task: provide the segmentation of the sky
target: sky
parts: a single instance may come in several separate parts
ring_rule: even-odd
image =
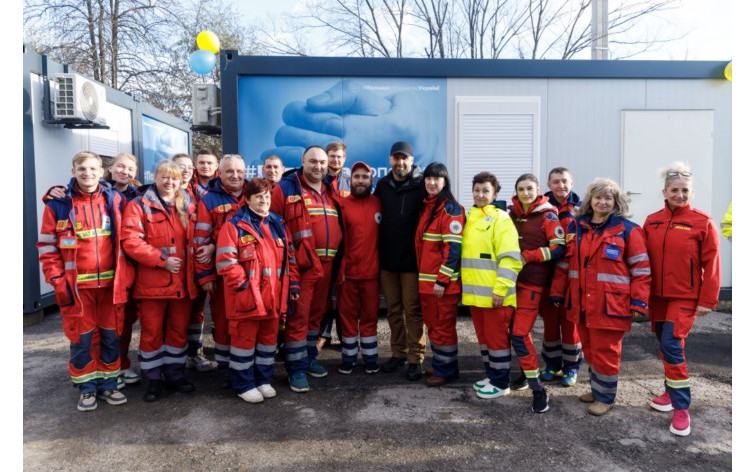
[[[679,7],[673,10],[661,13],[658,17],[653,19],[649,27],[654,28],[670,29],[670,36],[685,36],[684,38],[664,45],[658,50],[646,52],[631,58],[639,60],[727,60],[732,58],[732,4],[732,0],[679,0]],[[247,19],[260,19],[293,11],[303,0],[254,1],[246,0],[236,0],[240,12]],[[609,0],[611,6],[616,0]]]

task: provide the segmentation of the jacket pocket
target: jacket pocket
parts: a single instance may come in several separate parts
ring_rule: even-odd
[[[631,318],[630,307],[630,299],[629,286],[625,289],[607,289],[605,293],[605,312],[609,317],[616,318]]]
[[[72,290],[67,280],[63,279],[63,281],[56,286],[54,291],[56,304],[60,307],[65,307],[74,305],[75,301]]]
[[[228,319],[262,318],[267,315],[259,292],[250,283],[246,288],[235,293],[234,302],[234,309],[232,313],[228,313]]]

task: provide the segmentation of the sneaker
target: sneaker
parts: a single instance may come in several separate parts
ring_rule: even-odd
[[[651,400],[650,407],[658,411],[665,412],[671,411],[674,409],[671,402],[668,392],[665,391],[663,394]]]
[[[686,409],[674,409],[673,418],[669,429],[672,434],[679,436],[688,436],[691,430],[690,427],[690,420],[689,411]]]
[[[587,403],[593,403],[595,400],[593,396],[592,391],[590,391],[587,393],[579,396],[578,398],[580,402]]]
[[[328,372],[326,368],[315,359],[311,359],[307,368],[307,374],[313,377],[320,378],[327,376]]]
[[[561,373],[558,371],[553,370],[555,369],[547,369],[543,371],[542,371],[540,375],[541,380],[543,381],[550,382],[555,380],[559,377],[561,377]]]
[[[119,376],[116,380],[116,388],[119,390],[125,388],[126,384],[123,378]]]
[[[162,395],[162,381],[158,380],[150,380],[147,390],[143,396],[143,400],[147,402],[152,402],[156,401],[160,399]]]
[[[589,414],[596,416],[601,416],[605,414],[613,407],[613,403],[604,403],[599,401],[595,401],[590,404],[587,410]]]
[[[141,379],[139,374],[134,371],[134,370],[130,368],[121,372],[120,379],[122,379],[123,383],[128,384],[132,384],[139,383]]]
[[[272,398],[276,396],[277,394],[276,390],[269,384],[265,384],[258,386],[257,389],[262,395],[264,399]]]
[[[299,371],[292,374],[289,378],[290,389],[295,392],[300,393],[308,392],[310,389],[305,372]]]
[[[352,373],[354,368],[354,363],[346,362],[342,362],[338,368],[338,372],[341,374],[348,375]]]
[[[200,350],[195,356],[188,356],[186,362],[186,368],[194,368],[198,372],[206,372],[211,371],[215,368],[215,364],[204,356]]]
[[[565,387],[571,387],[575,385],[577,381],[577,372],[572,371],[568,371],[563,374],[560,380],[561,385]]]
[[[392,357],[381,366],[381,371],[386,373],[390,373],[395,372],[398,368],[402,367],[407,364],[407,358],[400,358]]]
[[[97,408],[97,404],[96,397],[94,392],[87,393],[81,393],[77,408],[80,411],[89,411],[93,410]]]
[[[476,391],[476,395],[480,398],[485,399],[491,399],[511,394],[510,393],[510,388],[502,389],[495,386],[489,383],[483,387]]]
[[[165,387],[167,390],[174,391],[182,393],[187,393],[194,392],[195,388],[194,384],[190,382],[185,378],[181,378],[174,382],[165,382]]]
[[[512,390],[519,391],[524,390],[528,388],[528,383],[527,379],[524,374],[520,374],[515,380],[510,381],[510,387]]]
[[[476,392],[477,391],[486,386],[490,384],[490,379],[487,377],[473,384],[473,388]]]
[[[368,374],[375,374],[379,372],[380,370],[380,366],[376,363],[368,363],[366,364],[365,365],[365,373]]]
[[[419,380],[423,377],[425,372],[422,367],[421,363],[409,363],[408,366],[407,376],[407,380],[411,381],[415,381]]]
[[[256,387],[251,389],[237,395],[240,397],[240,398],[249,403],[258,403],[263,402],[264,398],[260,391]]]
[[[532,411],[536,413],[543,413],[549,410],[549,397],[547,393],[545,387],[543,390],[537,391],[533,391],[533,396]]]
[[[97,393],[97,398],[104,401],[110,405],[120,405],[126,403],[127,399],[125,395],[116,389],[107,390]]]

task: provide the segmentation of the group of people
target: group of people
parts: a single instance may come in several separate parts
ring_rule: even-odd
[[[390,172],[373,186],[374,170],[362,161],[345,168],[346,146],[337,141],[324,148],[312,146],[303,151],[301,167],[287,171],[276,155],[264,160],[264,179],[245,180],[246,165],[241,155],[227,154],[219,160],[211,151],[201,150],[194,161],[184,153],[158,164],[152,185],[134,184],[138,160],[128,153],[115,156],[106,181],[101,157],[86,150],[75,155],[69,187],[49,190],[38,245],[45,280],[53,286],[71,348],[68,372],[80,391],[78,410],[95,410],[98,398],[113,406],[127,402],[118,384],[147,381],[144,401],[159,401],[164,389],[188,393],[195,389],[185,376],[185,367],[218,371],[221,384],[250,404],[277,396],[271,381],[277,354],[282,356],[292,392],[308,392],[309,377],[325,377],[329,372],[318,360],[321,334],[330,329],[322,316],[335,312],[340,323],[341,355],[340,374],[353,374],[360,351],[366,374],[393,373],[406,366],[406,379],[440,387],[459,378],[456,320],[460,303],[470,308],[486,377],[472,385],[478,398],[491,399],[530,387],[533,394],[531,410],[540,414],[550,409],[546,383],[574,386],[583,360],[589,365],[591,391],[579,397],[591,415],[602,416],[612,408],[617,391],[623,335],[630,330],[634,315],[648,315],[658,340],[665,372],[664,393],[649,401],[654,410],[674,412],[669,431],[677,435],[690,434],[690,382],[685,359],[685,340],[695,319],[717,307],[720,281],[719,236],[711,217],[691,207],[693,172],[680,162],[663,169],[665,208],[649,216],[642,227],[629,220],[628,199],[615,182],[601,177],[591,182],[582,200],[572,189],[572,174],[562,166],[550,171],[545,195],[536,176],[527,172],[517,179],[511,202],[497,199],[502,189],[495,175],[483,171],[473,177],[473,207],[466,211],[454,196],[447,166],[435,161],[422,170],[414,164],[411,144],[397,141],[389,151]],[[392,357],[379,364],[377,328],[380,292],[385,296]],[[214,363],[204,356],[201,341],[205,301],[209,297],[213,325]],[[129,365],[128,348],[135,319],[140,320],[139,374]],[[531,332],[539,312],[544,325],[541,369]],[[512,350],[519,360],[521,373],[511,380]],[[426,328],[432,355],[429,371],[425,371]]]

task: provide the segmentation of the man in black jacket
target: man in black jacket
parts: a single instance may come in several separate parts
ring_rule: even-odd
[[[374,193],[382,202],[382,220],[380,226],[379,253],[381,272],[381,285],[386,299],[388,320],[391,332],[392,357],[382,367],[382,372],[393,372],[409,361],[407,380],[420,380],[423,376],[422,364],[425,348],[425,335],[418,291],[418,272],[414,242],[415,234],[425,194],[423,175],[419,168],[413,164],[413,151],[410,143],[399,141],[392,146],[389,159],[392,170],[378,182]]]

